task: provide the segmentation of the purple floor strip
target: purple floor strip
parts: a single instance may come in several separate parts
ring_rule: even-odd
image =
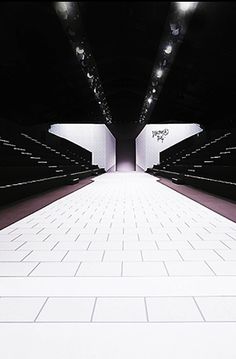
[[[179,185],[174,183],[169,179],[160,177],[160,181],[159,182],[168,187],[178,192],[206,207],[235,222],[236,222],[236,203],[235,201],[218,196],[193,187],[188,185]]]
[[[0,207],[0,230],[15,222],[27,216],[57,200],[85,186],[93,182],[92,179],[94,177],[90,177],[81,180],[76,184],[64,186],[58,188],[45,191],[45,192],[33,195],[25,199],[22,199],[10,204]]]

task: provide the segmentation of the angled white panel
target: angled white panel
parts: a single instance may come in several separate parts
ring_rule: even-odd
[[[109,130],[104,124],[55,124],[50,127],[49,132],[66,139],[92,152],[92,163],[97,165],[102,168],[105,168],[106,171],[115,166],[116,160],[115,156],[116,150],[116,141],[114,137]]]

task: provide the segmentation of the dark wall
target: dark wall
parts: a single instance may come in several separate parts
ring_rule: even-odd
[[[135,171],[135,140],[131,139],[127,139],[129,140],[117,140],[116,143],[116,170],[120,172],[124,172]]]

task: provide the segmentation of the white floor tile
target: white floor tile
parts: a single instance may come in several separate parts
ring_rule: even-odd
[[[230,322],[232,321],[236,322],[236,297],[227,297],[223,296],[225,297],[195,297],[197,303],[206,321],[226,321]]]
[[[228,240],[233,239],[229,237],[225,232],[226,231],[221,231],[217,230],[216,232],[214,229],[214,232],[209,234],[208,232],[205,236],[204,234],[203,239],[206,240]]]
[[[26,276],[36,267],[36,263],[16,262],[1,262],[0,265],[0,277],[4,276],[5,277],[9,277],[14,276],[18,277],[19,276]]]
[[[76,240],[78,241],[63,241],[58,243],[53,250],[53,251],[62,250],[86,250],[90,244],[90,241],[84,241],[80,240],[82,241]]]
[[[70,241],[68,242],[75,241],[77,239],[78,235],[74,234],[63,234],[65,235],[59,234],[51,234],[46,240],[47,242],[52,241],[60,242],[67,241],[65,242]]]
[[[122,250],[123,244],[123,242],[121,241],[94,241],[93,243],[92,241],[88,249],[91,250]]]
[[[157,298],[146,298],[148,317],[150,322],[187,322],[204,321],[192,297],[159,297]]]
[[[227,249],[227,248],[222,242],[218,241],[210,240],[211,241],[206,240],[202,241],[201,240],[199,241],[189,241],[195,249]]]
[[[111,251],[105,251],[104,262],[114,262],[119,261],[117,262],[126,261],[140,261],[142,260],[140,251],[131,251],[133,250],[125,251],[113,251],[109,250]]]
[[[14,231],[13,234],[1,234],[1,231],[0,233],[0,243],[5,242],[9,242],[15,240],[17,238],[19,238],[20,240],[21,235],[18,235],[14,234]]]
[[[128,241],[124,243],[124,250],[157,250],[157,247],[155,241]]]
[[[125,276],[121,277],[66,277],[33,277],[29,276],[28,278],[17,277],[11,278],[1,277],[0,280],[1,295],[8,296],[29,296],[33,295],[42,296],[101,296],[99,297],[108,296],[132,296],[136,297],[155,296],[221,296],[225,295],[236,296],[235,276],[170,276],[166,277],[162,276],[158,277],[129,277]]]
[[[90,322],[95,301],[95,298],[49,298],[46,303],[38,318],[37,317],[37,322]]]
[[[139,238],[137,233],[135,234],[128,234],[130,235],[126,234],[127,235],[121,234],[109,234],[108,242],[109,241],[122,241],[126,242],[129,241],[138,241]]]
[[[30,252],[31,251],[0,251],[0,262],[19,262],[25,258]]]
[[[48,358],[49,353],[51,358],[64,359],[68,357],[68,349],[71,358],[95,358],[110,359],[112,354],[112,359],[117,359],[131,357],[137,359],[149,358],[152,359],[156,358],[167,359],[173,358],[178,359],[234,359],[236,352],[234,343],[236,323],[127,323],[97,323],[93,325],[89,323],[46,323],[21,325],[12,323],[8,325],[0,323],[1,341],[0,352],[1,358],[18,358],[31,359],[33,354],[34,359]],[[14,345],[11,345],[12,341],[12,337],[14,337]],[[26,342],[28,351],[26,351]],[[45,343],[48,345],[41,345]]]
[[[181,250],[179,251],[184,261],[194,261],[201,260],[199,261],[208,260],[216,260],[222,261],[222,258],[216,253],[212,250],[207,250],[201,249],[203,250]]]
[[[24,260],[24,262],[35,262],[33,261],[40,262],[59,262],[63,259],[67,252],[68,251],[32,251]],[[21,253],[22,251],[18,252]]]
[[[17,234],[18,234],[18,235],[23,233],[25,234],[29,234],[36,235],[42,231],[42,233],[44,229],[43,226],[39,226],[41,227],[30,228],[24,227],[18,228],[13,232],[11,233]]]
[[[45,263],[40,263],[30,275],[31,276],[33,277],[38,276],[44,276],[48,277],[53,276],[57,276],[61,277],[68,276],[74,276],[78,268],[78,263],[57,263],[43,262]],[[21,263],[24,264],[32,264],[30,263]]]
[[[171,250],[178,249],[192,249],[192,248],[189,242],[184,240],[182,241],[156,241],[158,248],[161,249]]]
[[[52,249],[57,243],[56,241],[51,241],[47,242],[27,242],[18,249],[19,251],[24,250],[43,250],[41,251],[47,250],[47,251]]]
[[[150,228],[142,227],[136,228],[138,227],[133,227],[135,228],[124,228],[124,235],[135,234],[147,234],[147,235],[151,234],[151,232]]]
[[[77,276],[82,276],[87,277],[85,276],[97,277],[101,276],[110,277],[114,277],[121,276],[121,263],[117,262],[111,263],[113,262],[106,262],[108,263],[102,262],[85,262],[81,264],[77,273]]]
[[[6,298],[0,298],[0,322],[33,322],[45,302],[46,298],[38,298],[30,297],[32,298],[22,297],[24,298],[18,297],[14,297],[10,298],[4,297]]]
[[[145,235],[143,234],[139,234],[140,241],[156,241],[165,240],[169,241],[170,239],[167,235],[166,233],[161,234],[163,235],[155,234],[151,234]]]
[[[5,228],[0,230],[0,235],[4,235],[13,234],[18,228],[18,227],[17,223],[20,223],[18,222],[16,223],[12,223],[14,224],[8,226]]]
[[[229,261],[236,261],[236,250],[218,250],[220,249],[216,250],[216,251],[224,260]]]
[[[205,276],[203,275],[209,276],[213,276],[214,274],[212,270],[203,262],[176,262],[172,261],[174,262],[165,262],[166,264],[167,269],[170,276],[182,276]]]
[[[122,227],[111,227],[113,228],[101,229],[99,228],[96,233],[99,234],[106,234],[110,233],[108,234],[120,235],[124,234],[124,231]]]
[[[236,275],[236,261],[228,261],[230,262],[220,261],[222,262],[210,261],[208,260],[207,262],[216,274],[217,275]]]
[[[174,241],[185,240],[185,241],[192,240],[201,240],[201,238],[195,233],[195,229],[191,229],[191,231],[183,231],[182,233],[174,234],[176,235],[170,234],[169,233],[169,237]]]
[[[123,265],[123,276],[138,277],[149,277],[162,276],[166,276],[168,275],[164,265],[162,262],[124,262]]]
[[[169,234],[168,236],[166,229],[165,231],[164,227],[163,229],[156,229],[152,227],[151,228],[151,234],[155,236],[157,238],[155,239],[159,241],[166,240],[170,240]],[[140,232],[140,236],[143,236],[145,241],[145,236],[146,238],[148,237],[150,233],[146,233],[146,237],[145,234],[141,233]]]
[[[100,262],[102,259],[104,252],[100,250],[96,251],[95,250],[93,251],[69,251],[65,258],[64,258],[63,262],[83,262],[96,261]]]
[[[78,238],[78,241],[87,241],[91,242],[98,241],[106,241],[107,239],[107,234],[98,234],[92,235],[84,234],[80,234]]]
[[[112,297],[114,298],[98,298],[97,300],[93,317],[93,322],[146,322],[147,320],[145,308],[144,298],[118,298]]]
[[[3,251],[12,251],[17,249],[22,246],[25,242],[23,241],[19,241],[15,242],[15,241],[13,242],[0,242],[0,250]]]
[[[48,234],[37,234],[39,235],[27,234],[24,233],[22,234],[17,238],[13,241],[15,242],[19,241],[24,242],[42,242],[47,240]]]
[[[223,247],[222,250],[227,248],[227,247],[231,249],[236,249],[236,241],[232,239],[231,241],[231,239],[227,240],[223,239],[225,240],[222,240],[222,244],[223,242],[225,245],[224,249]]]
[[[152,250],[147,251],[143,250],[142,253],[144,262],[145,261],[182,261],[181,257],[180,256],[177,251],[178,250],[162,250],[150,251]]]

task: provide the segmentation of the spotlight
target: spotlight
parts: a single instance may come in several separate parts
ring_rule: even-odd
[[[55,5],[56,9],[61,12],[66,12],[67,10],[67,4],[68,6],[67,2],[56,2]]]
[[[186,12],[187,11],[192,10],[196,7],[197,3],[198,2],[176,2],[177,5],[180,11]]]
[[[76,53],[81,55],[82,54],[84,53],[84,49],[82,48],[80,49],[78,45],[76,48]]]
[[[68,16],[69,8],[70,3],[66,2],[55,2],[55,8],[57,13],[62,19],[67,20]]]
[[[180,33],[180,29],[181,29],[180,25],[177,25],[173,23],[171,23],[170,26],[171,32],[173,36],[178,36]]]
[[[165,48],[164,52],[167,54],[170,54],[172,51],[172,47],[173,46],[169,45]]]
[[[152,79],[152,86],[154,87],[158,86],[158,82],[157,79]]]
[[[152,89],[152,92],[155,93],[156,93],[156,89]]]
[[[161,78],[163,74],[163,70],[162,69],[158,69],[160,70],[157,70],[156,74],[158,78]]]
[[[147,101],[148,101],[149,105],[150,103],[151,105],[152,99],[150,96]]]

